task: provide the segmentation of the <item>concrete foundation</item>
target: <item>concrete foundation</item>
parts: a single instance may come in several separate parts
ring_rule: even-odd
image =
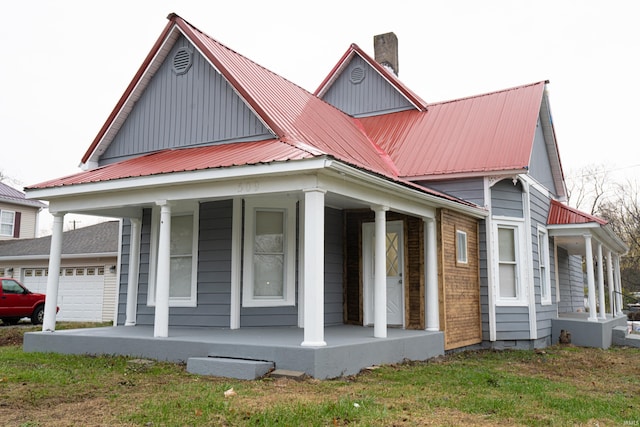
[[[387,338],[373,338],[373,328],[345,325],[324,328],[326,345],[322,347],[302,347],[303,330],[298,328],[243,328],[234,330],[207,328],[170,328],[168,338],[154,338],[152,326],[128,326],[26,333],[24,339],[24,352],[50,352],[66,354],[97,354],[122,355],[185,363],[191,358],[204,358],[211,357],[254,360],[272,362],[275,368],[300,371],[314,378],[323,379],[355,374],[367,366],[402,362],[404,360],[425,360],[444,354],[444,333],[389,328]]]
[[[599,319],[596,321],[589,321],[586,313],[576,313],[572,314],[563,314],[563,317],[552,320],[552,344],[558,344],[561,331],[564,330],[571,335],[571,344],[578,346],[600,348],[605,349],[609,348],[612,344],[613,329],[618,326],[626,326],[626,316],[614,317],[607,317],[607,319]]]

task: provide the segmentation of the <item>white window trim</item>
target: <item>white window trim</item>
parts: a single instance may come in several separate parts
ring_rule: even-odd
[[[191,281],[191,294],[189,298],[183,298],[169,297],[169,307],[197,307],[197,276],[198,254],[199,226],[199,205],[196,203],[181,203],[178,209],[172,209],[171,218],[178,216],[193,215],[193,221],[192,264]],[[160,218],[160,207],[154,206],[152,209],[150,247],[149,274],[147,300],[147,305],[151,307],[155,307],[155,289],[157,269],[157,264]]]
[[[0,236],[7,237],[13,237],[15,233],[15,231],[16,211],[13,211],[4,209],[0,209]],[[11,223],[12,224],[6,223],[1,223],[2,215],[4,212],[8,213],[12,213],[13,215],[13,219]],[[11,227],[11,232],[8,234],[3,234],[1,233],[2,227],[2,225],[10,225]]]
[[[296,222],[296,199],[280,197],[266,199],[260,198],[245,199],[244,228],[243,272],[242,285],[242,307],[262,307],[295,306],[295,284]],[[252,261],[253,257],[255,218],[255,211],[262,208],[267,209],[282,209],[285,213],[284,265],[283,298],[253,298],[254,274]]]
[[[493,240],[495,243],[493,250],[495,250],[493,272],[493,282],[495,286],[496,306],[528,306],[527,279],[525,276],[526,250],[525,220],[501,217],[494,217],[493,226]],[[499,249],[498,228],[513,228],[515,231],[514,235],[517,241],[515,244],[516,255],[516,297],[504,297],[500,296],[499,264]]]
[[[468,236],[466,231],[456,229],[455,234],[456,263],[458,265],[468,265]],[[464,259],[461,259],[460,256],[461,255],[459,245],[459,236],[464,236],[464,253],[462,254]]]
[[[549,246],[549,236],[546,228],[538,224],[537,230],[538,246],[538,267],[541,280],[544,273],[544,280],[545,286],[543,291],[543,285],[542,280],[540,284],[541,305],[552,305],[550,265]],[[541,238],[543,243],[542,248],[540,248],[540,244]],[[544,264],[540,262],[541,258],[545,260]],[[544,290],[546,290],[546,295],[544,295]],[[544,271],[542,270],[544,265]]]

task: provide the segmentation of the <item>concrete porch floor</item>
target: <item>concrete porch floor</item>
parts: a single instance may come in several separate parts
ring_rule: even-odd
[[[273,328],[242,328],[234,330],[227,329],[170,327],[168,338],[153,338],[153,326],[123,326],[86,329],[64,330],[53,332],[34,332],[25,334],[23,348],[25,352],[50,352],[66,354],[94,354],[123,355],[175,362],[184,362],[193,357],[219,357],[273,362],[276,368],[303,372],[312,377],[323,379],[355,374],[367,366],[401,362],[405,360],[425,360],[444,354],[444,333],[389,328],[387,338],[373,338],[373,328],[347,325],[325,327],[325,347],[302,347],[303,329],[293,327]]]
[[[557,319],[552,319],[552,344],[558,344],[560,334],[563,329],[571,334],[571,343],[577,346],[589,347],[593,347],[605,349],[609,348],[612,344],[613,329],[618,326],[626,326],[627,316],[613,316],[608,313],[606,319],[597,319],[597,321],[588,321],[589,314],[584,312],[580,313],[560,313]]]

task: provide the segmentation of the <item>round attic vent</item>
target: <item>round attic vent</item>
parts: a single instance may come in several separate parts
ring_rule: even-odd
[[[351,83],[355,84],[359,84],[360,83],[364,80],[365,76],[365,69],[359,66],[356,66],[351,70],[350,75],[350,79]]]
[[[183,47],[177,50],[173,58],[173,71],[178,75],[186,73],[188,71],[192,64],[193,55],[192,51],[185,47]]]

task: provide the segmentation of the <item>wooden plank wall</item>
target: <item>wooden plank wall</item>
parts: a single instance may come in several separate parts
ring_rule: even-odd
[[[474,219],[446,209],[440,209],[438,213],[438,237],[440,317],[441,328],[445,333],[445,350],[457,348],[482,342],[480,298],[478,228],[478,222]],[[457,264],[456,251],[456,230],[467,232],[468,264]]]

